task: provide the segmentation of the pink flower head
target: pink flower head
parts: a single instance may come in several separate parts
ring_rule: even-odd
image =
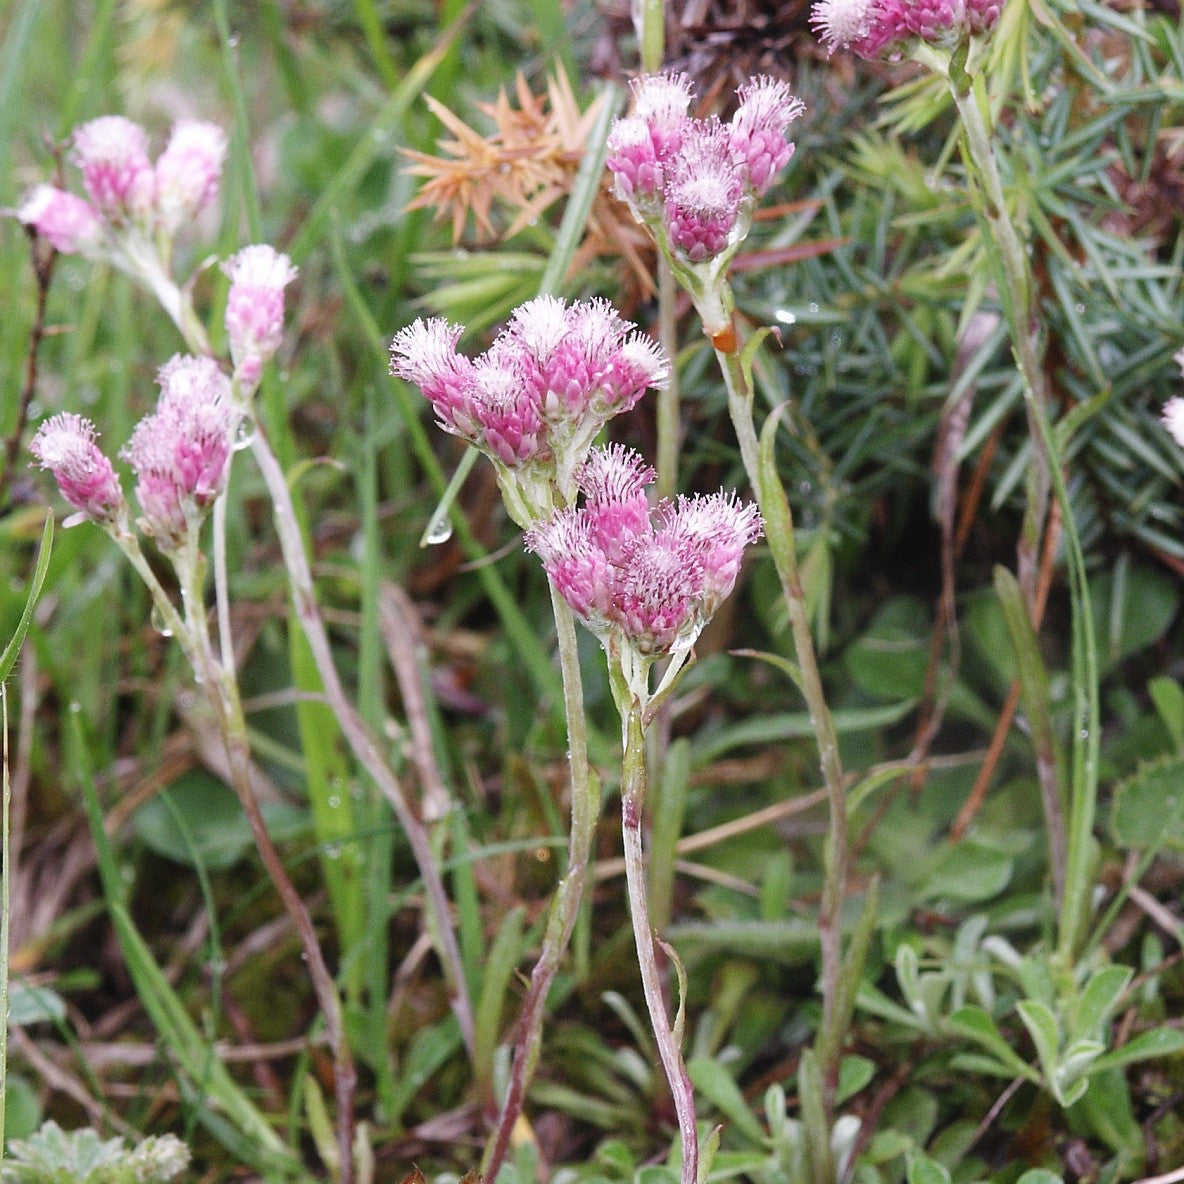
[[[758,77],[743,85],[738,92],[740,104],[728,128],[732,154],[746,176],[747,185],[758,197],[767,192],[777,174],[787,165],[794,152],[794,145],[786,140],[789,124],[803,113],[805,105],[790,92],[786,82],[768,77]]]
[[[931,43],[940,43],[961,32],[965,11],[964,0],[911,0],[911,3],[900,3],[908,30],[924,41]]]
[[[616,352],[609,366],[606,381],[609,401],[617,412],[630,411],[647,389],[664,389],[670,378],[669,364],[659,344],[640,332],[629,335]]]
[[[233,402],[230,381],[212,358],[177,355],[162,367],[158,379],[162,391],[155,411],[139,422],[123,452],[137,477],[136,495],[144,515],[144,528],[164,545],[175,545],[184,539],[192,519],[207,509],[225,488],[234,436],[242,415]]]
[[[137,124],[121,116],[105,116],[79,126],[73,133],[73,158],[80,168],[88,195],[99,212],[116,222],[128,219],[144,220],[152,213],[156,194],[155,172],[148,156],[148,139],[144,130]]]
[[[606,448],[594,448],[578,473],[578,486],[585,496],[584,515],[597,545],[609,561],[618,562],[627,544],[651,532],[650,512],[645,490],[656,479],[656,473],[638,454],[620,445],[611,445]]]
[[[734,493],[730,495],[721,492],[715,495],[686,497],[680,495],[675,507],[666,506],[658,534],[674,544],[697,555],[702,564],[704,576],[702,612],[709,618],[732,590],[739,572],[744,549],[762,535],[761,518],[754,504],[740,502]]]
[[[1161,418],[1163,425],[1179,446],[1184,447],[1184,397],[1177,396],[1168,400],[1162,409]]]
[[[439,318],[416,322],[398,333],[391,346],[391,372],[419,385],[433,406],[443,429],[465,438],[508,469],[540,464],[551,467],[517,478],[528,505],[538,507],[551,504],[544,487],[554,478],[565,491],[596,433],[611,416],[634,405],[644,391],[665,381],[668,369],[659,349],[635,333],[604,299],[573,304],[545,295],[519,306],[487,352],[472,361],[455,351],[462,329]]]
[[[633,115],[615,121],[608,140],[607,166],[614,174],[619,195],[627,202],[647,211],[660,196],[664,187],[666,165],[680,149],[686,129],[690,124],[687,114],[693,91],[685,75],[657,74],[633,82],[635,101]]]
[[[456,346],[463,331],[461,326],[451,324],[439,317],[426,320],[418,320],[395,335],[390,348],[392,373],[419,386],[432,405],[442,429],[477,443],[477,421],[473,413],[473,364],[468,358],[457,353]]]
[[[492,456],[508,467],[512,468],[527,464],[546,450],[545,426],[537,404],[528,390],[522,374],[511,357],[492,352],[474,362],[472,369],[472,414],[479,427],[479,444]]]
[[[595,541],[587,515],[573,507],[558,512],[548,521],[540,523],[525,534],[526,546],[539,555],[550,580],[572,609],[598,636],[602,636],[612,599],[613,571],[605,554]]]
[[[810,21],[831,53],[838,49],[848,49],[867,59],[874,59],[882,56],[909,37],[906,16],[909,0],[816,0]]]
[[[606,162],[608,168],[615,175],[617,193],[624,201],[639,206],[647,205],[660,195],[664,181],[664,161],[659,157],[648,123],[637,115],[615,120],[608,140]]]
[[[691,83],[685,74],[659,74],[647,76],[634,82],[632,88],[635,96],[634,115],[647,124],[658,158],[664,159],[678,150],[686,127],[687,114],[693,94]]]
[[[609,618],[640,654],[648,656],[665,653],[692,645],[706,620],[700,610],[703,569],[698,556],[669,537],[652,536],[637,538],[622,563]]]
[[[69,254],[75,253],[90,254],[98,250],[103,238],[103,224],[98,214],[88,202],[70,193],[47,184],[40,184],[34,188],[16,214],[22,224],[32,227],[38,235],[48,240],[55,250]]]
[[[110,461],[96,445],[97,433],[93,422],[71,413],[59,413],[42,423],[30,443],[30,451],[43,469],[51,472],[65,500],[87,517],[98,522],[113,522],[123,506],[123,493]]]
[[[250,388],[258,384],[263,365],[275,354],[282,339],[284,308],[284,288],[298,275],[288,257],[267,244],[246,246],[222,266],[231,281],[225,316],[232,358],[241,381]]]
[[[738,220],[745,188],[743,176],[730,152],[727,131],[715,121],[697,123],[688,134],[673,167],[673,175],[667,187],[665,201],[665,216],[671,244],[692,263],[699,263],[722,253],[729,245],[730,236]]]
[[[597,298],[587,302],[577,302],[567,309],[567,331],[543,366],[546,391],[544,398],[548,406],[571,418],[579,418],[603,390],[626,334],[627,326],[607,301]]]
[[[539,554],[555,588],[606,645],[613,636],[645,657],[689,646],[735,584],[744,548],[760,534],[760,520],[755,508],[721,494],[706,498],[680,498],[676,505],[661,508],[656,531],[643,493],[655,472],[636,454],[619,447],[593,449],[578,475],[585,502],[580,508],[567,508],[526,534],[527,546]]]
[[[216,199],[223,165],[227,151],[227,139],[221,128],[211,123],[192,120],[180,120],[174,125],[168,145],[155,164],[157,214],[162,227],[171,235]]]

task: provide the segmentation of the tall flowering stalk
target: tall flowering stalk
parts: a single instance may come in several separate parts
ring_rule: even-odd
[[[577,476],[583,504],[565,508],[527,533],[527,545],[539,554],[552,585],[584,625],[597,636],[607,656],[612,693],[622,721],[622,825],[628,898],[643,989],[662,1066],[671,1090],[681,1135],[681,1184],[696,1184],[702,1176],[693,1092],[682,1055],[682,1001],[676,1022],[671,1022],[662,987],[655,934],[649,912],[642,825],[649,780],[646,730],[688,659],[697,636],[735,584],[745,547],[761,534],[760,519],[755,507],[723,494],[664,502],[654,520],[644,492],[656,475],[636,454],[617,448],[594,450]],[[660,659],[667,659],[658,689],[651,691],[651,671]]]
[[[1073,605],[1072,663],[1074,672],[1073,769],[1068,821],[1062,820],[1057,786],[1044,784],[1051,863],[1061,884],[1057,952],[1062,964],[1071,965],[1080,945],[1090,910],[1090,871],[1097,800],[1098,755],[1100,739],[1096,643],[1085,563],[1064,475],[1060,441],[1050,422],[1035,285],[1025,241],[1012,217],[1000,170],[1001,146],[991,130],[982,71],[988,36],[1001,16],[1002,0],[927,0],[922,4],[906,4],[898,0],[817,0],[812,20],[831,49],[847,48],[867,58],[911,56],[945,80],[964,130],[963,155],[973,201],[983,229],[981,239],[994,275],[1022,385],[1032,449],[1018,559],[1019,582],[1031,612],[1036,598],[1037,563],[1051,489],[1061,510]]]
[[[788,129],[805,108],[784,83],[764,76],[747,82],[738,93],[739,105],[730,123],[688,115],[693,96],[689,81],[682,75],[649,75],[635,84],[633,113],[617,122],[610,136],[608,166],[615,175],[618,193],[649,230],[677,280],[691,296],[726,380],[730,413],[745,469],[766,523],[768,543],[785,597],[798,660],[800,682],[817,742],[829,806],[823,894],[820,907],[823,1019],[819,1036],[825,1112],[831,1117],[849,1011],[839,986],[844,975],[858,974],[858,967],[843,967],[840,921],[848,861],[846,800],[837,737],[819,673],[796,556],[791,512],[770,456],[764,464],[754,420],[750,357],[741,350],[734,319],[734,297],[727,277],[728,267],[748,233],[755,208],[793,156],[794,146],[787,138]]]
[[[156,296],[195,356],[173,361],[161,374],[162,396],[156,412],[138,428],[124,453],[136,474],[141,517],[133,524],[111,465],[98,448],[93,424],[67,414],[48,420],[31,443],[34,454],[54,475],[64,496],[79,513],[106,528],[147,584],[163,628],[178,638],[220,722],[234,782],[267,869],[299,934],[335,1058],[339,1174],[349,1184],[353,1169],[353,1102],[356,1074],[338,997],[306,909],[288,878],[262,823],[247,775],[250,751],[233,669],[223,550],[215,530],[215,583],[223,654],[213,655],[204,600],[205,561],[199,539],[202,520],[212,504],[218,525],[233,433],[246,434],[268,490],[295,606],[329,701],[354,755],[390,803],[407,836],[422,875],[432,929],[453,994],[452,1004],[467,1048],[473,1050],[473,1013],[446,891],[426,829],[341,683],[317,604],[307,555],[288,482],[259,422],[253,396],[282,336],[284,289],[296,274],[287,257],[264,244],[246,247],[224,265],[231,282],[225,317],[233,370],[229,377],[215,359],[188,287],[173,278],[172,257],[176,232],[215,200],[226,147],[225,135],[211,123],[178,123],[167,146],[153,165],[145,131],[130,120],[110,115],[81,126],[72,136],[72,159],[81,170],[85,199],[55,186],[37,186],[16,213],[20,220],[57,249],[117,266]],[[171,559],[182,591],[182,612],[172,605],[141,550],[136,525]]]
[[[662,352],[603,301],[567,303],[544,295],[518,308],[488,351],[472,360],[456,350],[463,329],[437,318],[415,322],[395,335],[391,348],[391,372],[418,385],[433,406],[439,426],[481,450],[494,466],[507,510],[517,524],[528,530],[575,501],[592,440],[610,418],[633,407],[646,390],[663,387],[670,371]],[[482,1163],[482,1174],[492,1181],[504,1161],[538,1056],[546,997],[572,935],[586,886],[588,865],[600,809],[599,784],[589,768],[586,724],[573,610],[552,584],[552,605],[556,625],[567,728],[572,811],[567,869],[557,889],[517,1026],[508,1084]]]
[[[232,383],[211,357],[176,356],[159,373],[161,393],[156,409],[138,423],[123,453],[133,472],[140,515],[134,519],[113,466],[99,447],[93,423],[69,412],[56,415],[42,423],[29,445],[34,457],[54,478],[63,497],[76,510],[75,521],[92,520],[109,534],[147,586],[160,628],[176,639],[218,722],[227,755],[232,785],[246,816],[261,859],[298,936],[334,1058],[338,1113],[338,1153],[343,1184],[352,1180],[355,1070],[337,991],[308,912],[270,836],[252,788],[250,742],[235,674],[213,652],[205,600],[205,560],[201,543],[202,526],[214,501],[225,491],[235,437],[244,412]],[[181,597],[179,609],[161,583],[141,548],[141,534],[152,539],[174,569]]]

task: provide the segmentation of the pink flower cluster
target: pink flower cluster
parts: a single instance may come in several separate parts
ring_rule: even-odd
[[[199,519],[225,487],[234,438],[242,414],[233,401],[230,381],[213,359],[177,355],[161,369],[158,379],[162,391],[155,411],[140,421],[122,453],[137,477],[136,493],[142,512],[141,526],[166,549],[175,548],[185,539],[190,525]],[[29,449],[42,468],[51,472],[64,498],[86,518],[111,527],[126,514],[122,488],[109,458],[97,447],[94,423],[75,414],[64,413],[50,417],[37,429]]]
[[[752,80],[738,90],[739,106],[730,123],[692,118],[687,114],[694,94],[685,75],[660,74],[646,77],[634,84],[634,113],[616,121],[609,136],[607,165],[615,175],[617,192],[632,208],[636,216],[656,230],[663,228],[673,250],[688,263],[697,264],[717,257],[744,237],[753,203],[764,195],[791,158],[795,147],[786,138],[788,127],[805,109],[784,82],[763,76]]]
[[[919,39],[932,45],[950,46],[969,33],[980,34],[989,31],[1000,17],[1004,0],[815,0],[812,23],[829,50],[848,49],[867,59],[898,56],[911,40]]]
[[[233,401],[230,381],[212,358],[177,355],[162,367],[157,378],[162,391],[155,411],[140,421],[122,453],[137,477],[136,494],[143,513],[142,527],[165,547],[178,544],[185,539],[191,520],[201,515],[225,488],[234,439],[242,414]]]
[[[129,225],[151,235],[160,233],[169,238],[216,198],[227,145],[225,134],[214,124],[183,119],[174,126],[169,143],[154,165],[149,156],[147,133],[137,123],[120,116],[104,116],[77,127],[72,135],[72,159],[81,171],[88,201],[47,183],[35,187],[16,215],[61,252],[101,255],[106,237]]]
[[[244,388],[252,391],[261,380],[263,366],[276,352],[282,340],[284,308],[284,288],[298,275],[288,256],[267,245],[252,245],[244,248],[221,266],[231,281],[225,315],[225,321],[235,373]]]
[[[60,413],[42,423],[29,444],[30,451],[42,468],[52,473],[65,500],[87,518],[104,523],[114,522],[119,516],[124,505],[122,489],[110,461],[96,445],[97,432],[92,422],[72,413]]]
[[[612,417],[633,407],[646,390],[664,385],[669,366],[657,345],[622,319],[605,300],[571,303],[544,295],[518,308],[487,352],[472,360],[455,349],[463,329],[438,318],[417,321],[396,334],[391,346],[391,372],[418,385],[432,404],[442,428],[469,441],[507,469],[516,470],[536,464],[574,471],[599,429]]]
[[[526,534],[527,545],[540,556],[550,580],[574,611],[610,650],[615,638],[644,657],[687,649],[735,585],[745,547],[762,533],[756,506],[740,503],[734,495],[680,496],[676,503],[664,503],[652,517],[644,491],[656,474],[637,454],[618,446],[593,450],[577,475],[584,505],[564,509]]]

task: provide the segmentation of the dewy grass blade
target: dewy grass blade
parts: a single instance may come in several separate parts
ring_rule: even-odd
[[[553,295],[559,292],[584,233],[590,212],[601,183],[607,149],[607,138],[620,101],[620,88],[610,84],[603,89],[597,100],[601,105],[573,184],[538,291],[538,295]],[[438,524],[448,520],[452,505],[476,459],[477,451],[471,444],[462,456],[453,477],[427,521],[428,525],[421,540],[421,546],[438,540],[431,536]]]
[[[538,693],[555,705],[563,701],[561,681],[539,639],[536,630],[527,621],[513,595],[496,569],[487,562],[488,554],[473,534],[464,515],[456,510],[451,517],[460,545],[471,563],[499,617],[509,639],[522,661]],[[405,384],[394,379],[393,388],[399,409],[411,438],[411,446],[417,460],[437,490],[443,490],[446,485],[444,474]],[[338,235],[332,238],[334,257],[347,300],[359,325],[377,356],[385,356],[386,344],[372,314],[355,282],[344,255]]]

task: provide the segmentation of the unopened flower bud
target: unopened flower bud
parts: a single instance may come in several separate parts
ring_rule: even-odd
[[[148,156],[148,139],[144,130],[137,124],[121,116],[104,116],[79,126],[73,133],[73,158],[80,168],[88,195],[98,211],[113,221],[146,220],[153,210],[156,188],[155,172]]]
[[[170,234],[175,234],[180,227],[216,200],[223,165],[227,150],[227,139],[221,128],[212,123],[182,119],[174,127],[168,144],[156,162],[155,171],[157,214],[160,225]]]
[[[274,355],[282,340],[284,309],[284,288],[298,275],[288,257],[268,245],[254,245],[243,248],[222,266],[231,281],[225,316],[225,322],[237,375],[245,387],[252,388],[257,384],[263,365]]]
[[[96,445],[97,433],[93,422],[71,413],[59,413],[42,423],[29,445],[30,451],[43,469],[51,472],[62,495],[68,503],[87,517],[102,524],[116,520],[124,503],[122,490],[110,461]]]
[[[87,255],[97,252],[103,241],[103,224],[98,214],[88,202],[68,192],[47,184],[39,184],[30,194],[17,212],[17,217],[21,223],[32,228],[58,251],[69,254],[77,253]]]

